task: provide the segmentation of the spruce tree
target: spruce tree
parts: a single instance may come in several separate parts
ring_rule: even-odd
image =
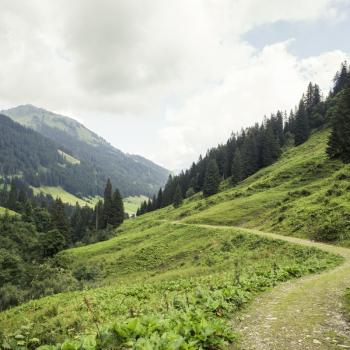
[[[179,184],[178,184],[175,190],[175,192],[173,200],[173,204],[175,208],[178,208],[183,202],[183,198],[181,188]]]
[[[298,110],[296,114],[295,121],[295,146],[299,145],[303,143],[308,139],[310,131],[309,130],[309,126],[308,115],[305,107],[304,98],[300,101]]]
[[[101,200],[100,199],[95,207],[94,215],[95,223],[95,229],[98,230],[105,228],[104,212],[103,207],[103,201]]]
[[[158,209],[162,208],[163,198],[163,192],[161,187],[158,192],[157,199],[157,209]]]
[[[266,166],[270,165],[278,159],[280,155],[281,151],[279,142],[276,138],[272,129],[271,125],[267,125],[267,127],[263,130],[262,141],[261,155],[262,159],[262,166]]]
[[[232,183],[235,185],[241,181],[243,180],[244,176],[243,168],[243,164],[241,154],[239,149],[238,148],[235,152],[233,159],[232,166],[232,171],[231,169],[232,177]]]
[[[335,111],[332,116],[331,124],[332,128],[331,134],[329,139],[327,153],[332,158],[337,158],[341,159],[345,163],[350,163],[350,87],[343,90],[337,103]]]
[[[216,194],[218,192],[220,183],[220,179],[219,170],[216,162],[215,159],[210,159],[206,170],[204,183],[203,190],[203,195],[206,197]]]
[[[110,179],[108,179],[106,185],[104,192],[104,196],[103,213],[103,227],[101,228],[106,228],[108,224],[112,224],[111,221],[113,216],[112,201],[112,185]]]
[[[61,199],[57,198],[54,202],[51,208],[51,220],[52,228],[58,230],[63,234],[65,238],[67,243],[71,242],[70,231],[70,227],[67,215],[66,216],[64,205]]]
[[[350,82],[350,73],[348,70],[347,62],[346,61],[342,63],[341,68],[339,73],[338,71],[334,79],[334,86],[333,91],[334,95],[338,93],[343,89],[349,86]]]
[[[113,213],[110,224],[115,227],[119,226],[124,220],[124,206],[123,202],[122,197],[118,189],[116,189],[113,194],[112,201],[112,213]]]

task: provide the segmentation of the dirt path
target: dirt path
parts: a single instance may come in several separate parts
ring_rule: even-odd
[[[241,230],[258,235],[286,241],[307,246],[314,247],[343,256],[345,260],[343,264],[336,268],[323,273],[304,277],[300,279],[286,282],[263,294],[253,301],[248,308],[233,321],[233,328],[242,332],[241,350],[299,350],[350,349],[350,329],[342,314],[343,309],[342,300],[345,290],[350,287],[350,249],[319,243],[297,238],[258,231],[239,228]],[[196,225],[203,227],[214,227],[207,225]],[[218,228],[229,228],[221,226],[214,226]]]

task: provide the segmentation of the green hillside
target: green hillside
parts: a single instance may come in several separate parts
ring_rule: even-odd
[[[101,137],[74,119],[64,116],[30,105],[23,105],[0,112],[24,126],[34,130],[57,145],[60,156],[68,163],[67,168],[72,169],[70,177],[78,177],[77,181],[64,187],[69,193],[88,195],[102,195],[106,181],[110,178],[114,186],[118,187],[123,196],[138,196],[143,195],[152,196],[160,187],[164,185],[169,175],[169,171],[138,155],[127,154],[114,147]],[[60,182],[52,183],[54,179],[41,179],[40,185],[59,186]],[[84,168],[85,176],[80,173],[76,174],[80,168]],[[83,187],[80,182],[84,183]]]
[[[245,228],[255,228],[291,236],[321,238],[343,245],[349,246],[348,229],[343,222],[349,206],[350,169],[337,161],[326,160],[325,151],[328,130],[314,134],[305,145],[288,149],[277,163],[260,171],[233,189],[228,182],[222,184],[222,192],[205,200],[198,194],[186,200],[180,208],[168,207],[125,222],[117,231],[116,237],[107,241],[61,252],[56,259],[79,279],[84,287],[99,288],[56,295],[25,304],[0,314],[0,328],[7,334],[20,334],[22,326],[28,327],[26,332],[44,344],[72,339],[68,348],[78,349],[82,341],[84,349],[94,349],[94,336],[98,331],[98,348],[113,348],[113,344],[121,344],[115,349],[123,349],[126,344],[135,349],[198,349],[200,344],[213,345],[205,348],[224,349],[229,342],[237,343],[237,338],[230,325],[230,319],[259,293],[287,280],[323,270],[339,264],[342,258],[320,250],[277,240],[278,236],[273,236]],[[341,231],[341,235],[329,231],[328,222]],[[6,341],[16,341],[9,335]]]
[[[9,214],[10,215],[15,215],[17,214],[13,211],[2,207],[0,207],[0,215],[4,215],[6,212],[6,210]]]
[[[42,193],[50,195],[54,198],[60,197],[63,202],[74,206],[77,202],[81,207],[86,205],[93,208],[102,197],[98,196],[86,198],[80,198],[66,191],[61,187],[46,186],[42,186],[38,188],[33,187],[34,194],[38,194],[42,192]],[[135,214],[137,210],[141,204],[147,197],[143,196],[130,196],[123,199],[125,212],[130,215]]]
[[[180,209],[166,208],[153,214],[158,218],[170,218],[174,220],[183,220],[189,223],[203,223],[215,225],[230,225],[261,229],[286,235],[291,235],[299,237],[318,238],[322,240],[335,242],[346,246],[350,245],[350,231],[349,222],[350,196],[350,166],[343,164],[339,161],[327,159],[325,151],[329,130],[315,133],[304,145],[288,149],[275,164],[262,170],[250,177],[234,188],[230,188],[229,181],[223,184],[227,189],[218,194],[207,199],[198,198],[188,199]]]

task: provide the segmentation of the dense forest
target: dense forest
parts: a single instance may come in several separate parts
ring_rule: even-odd
[[[73,119],[59,115],[30,105],[16,107],[2,112],[17,122],[34,130],[41,135],[54,142],[63,151],[80,161],[80,164],[65,164],[64,168],[56,166],[52,171],[46,172],[41,171],[39,179],[31,174],[25,174],[31,183],[36,181],[41,184],[64,187],[67,191],[76,195],[102,195],[105,184],[108,178],[119,188],[123,196],[143,195],[152,196],[160,186],[165,185],[169,172],[165,169],[140,156],[126,154],[112,146],[103,139]],[[11,145],[10,149],[15,148],[17,145]]]
[[[262,123],[253,126],[232,134],[225,144],[221,144],[211,149],[187,170],[176,176],[170,176],[164,188],[160,188],[157,195],[142,204],[137,213],[139,215],[173,204],[175,207],[181,205],[183,199],[189,197],[198,192],[203,191],[203,195],[207,197],[218,192],[221,181],[230,178],[233,186],[256,172],[260,169],[274,163],[280,156],[285,147],[296,146],[300,145],[307,141],[313,130],[329,126],[333,127],[329,143],[328,155],[333,158],[339,158],[346,162],[350,162],[350,69],[345,61],[334,77],[334,86],[327,98],[323,98],[318,85],[310,82],[297,107],[288,114],[284,111],[278,111],[269,117],[265,117]]]
[[[32,130],[24,127],[13,121],[8,116],[0,115],[0,176],[4,177],[14,175],[21,176],[25,182],[32,186],[37,187],[42,185],[53,186],[62,186],[65,190],[79,196],[101,194],[104,187],[100,189],[102,181],[89,164],[84,162],[77,164],[73,164],[68,161],[57,151],[62,148],[47,138]]]
[[[104,192],[104,200],[99,202],[95,209],[86,206],[81,208],[77,202],[75,207],[64,204],[59,198],[55,199],[49,196],[40,195],[34,196],[33,191],[19,178],[1,179],[0,205],[18,214],[11,214],[7,211],[0,219],[0,311],[27,300],[72,289],[76,290],[83,286],[83,280],[88,278],[92,271],[85,271],[67,272],[64,267],[55,260],[54,256],[60,251],[69,247],[78,246],[108,239],[114,234],[113,229],[121,224],[125,217],[122,198],[118,189],[113,192],[112,185],[109,179]]]

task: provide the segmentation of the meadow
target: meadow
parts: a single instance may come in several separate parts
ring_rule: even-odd
[[[348,221],[350,177],[350,166],[326,159],[325,151],[328,129],[312,135],[309,141],[299,147],[286,149],[280,160],[233,187],[228,180],[223,182],[219,193],[206,199],[199,193],[185,200],[179,208],[168,207],[125,222],[111,240],[60,252],[55,258],[55,264],[69,270],[81,283],[83,290],[55,295],[32,301],[1,313],[0,317],[1,341],[9,349],[111,349],[222,349],[239,347],[239,334],[232,328],[231,319],[259,294],[283,282],[330,269],[342,263],[343,257],[311,247],[303,246],[261,235],[249,228],[277,233],[281,235],[315,239],[343,246],[350,246]]]

